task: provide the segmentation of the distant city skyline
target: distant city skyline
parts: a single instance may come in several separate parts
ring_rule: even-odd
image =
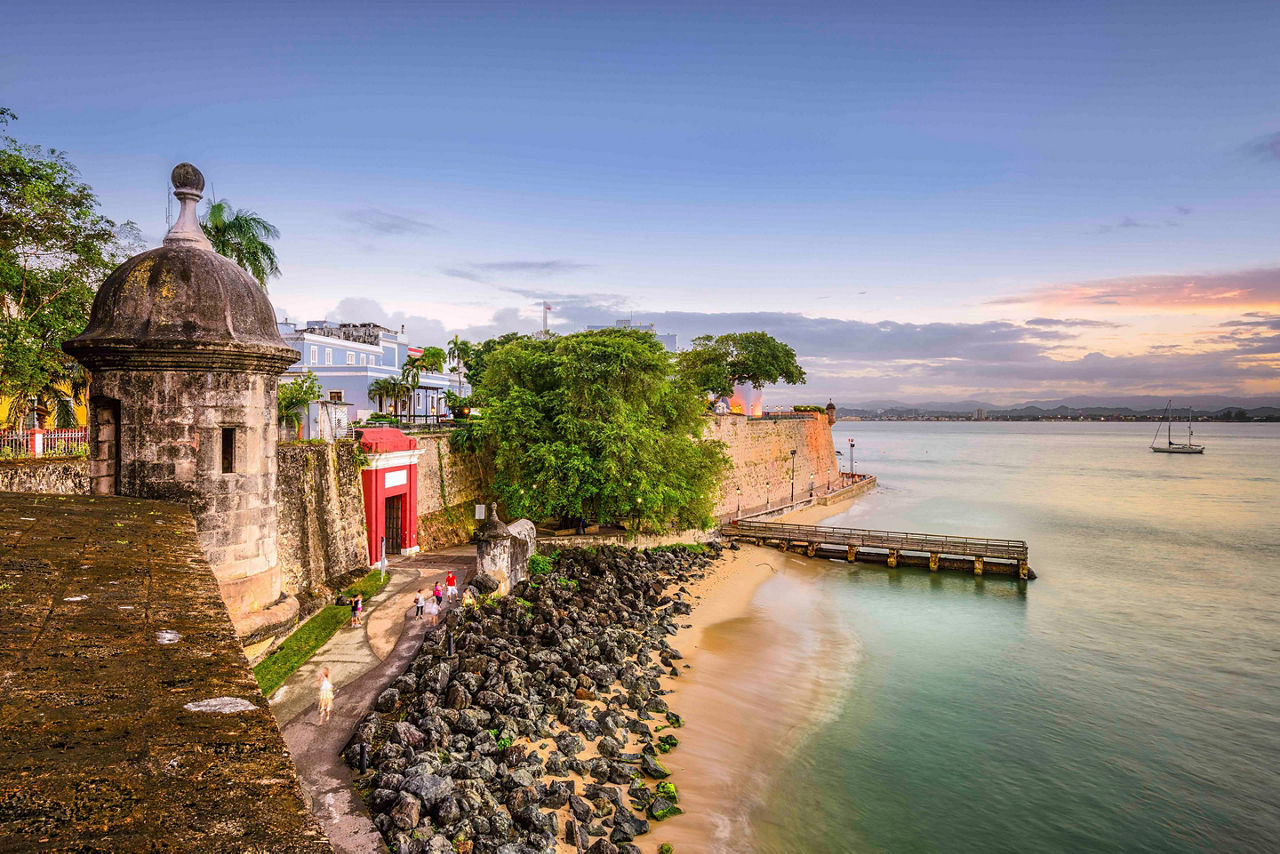
[[[860,7],[828,3],[596,6],[569,3],[411,4],[358,8],[320,2],[298,9],[230,2],[213,7],[67,2],[56,16],[31,3],[6,12],[10,46],[0,58],[0,103],[19,115],[9,134],[66,151],[115,220],[135,219],[153,246],[164,232],[165,180],[176,161],[196,162],[216,194],[277,224],[282,278],[271,282],[271,297],[282,317],[403,324],[414,345],[540,329],[542,301],[552,302],[552,330],[571,331],[629,316],[679,338],[763,328],[794,346],[811,379],[803,389],[770,389],[766,402],[983,399],[999,405],[1075,395],[1280,395],[1280,123],[1272,93],[1280,72],[1280,5],[1251,3],[1080,4],[1064,7],[923,3]]]

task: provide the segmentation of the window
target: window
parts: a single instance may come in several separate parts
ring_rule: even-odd
[[[360,354],[360,365],[363,366],[367,365],[367,354]]]
[[[221,431],[221,469],[224,474],[235,472],[235,438],[236,430],[232,427],[224,427]]]
[[[309,360],[309,364],[318,364],[318,347],[314,345],[310,346]]]
[[[325,364],[330,366],[333,362],[333,352],[332,348],[325,348]]]
[[[346,352],[346,365],[355,365],[355,360],[356,354],[352,352]]]
[[[343,402],[343,390],[332,390],[328,392],[328,399],[332,402]]]

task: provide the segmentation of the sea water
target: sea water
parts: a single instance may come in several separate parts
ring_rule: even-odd
[[[768,632],[771,596],[785,596],[786,584],[812,591],[813,617],[851,634],[850,643],[820,645],[838,689],[787,755],[739,792],[746,812],[714,846],[717,850],[771,852],[1077,852],[1280,851],[1280,424],[1198,424],[1196,439],[1209,447],[1203,457],[1154,454],[1147,448],[1154,425],[1099,423],[841,423],[834,440],[857,470],[877,474],[881,486],[829,524],[919,532],[1026,539],[1038,579],[1027,584],[1000,577],[802,559],[758,590],[749,622]],[[758,643],[753,648],[750,666],[768,666]],[[745,630],[738,620],[720,630],[728,638]],[[770,737],[766,726],[750,737]]]

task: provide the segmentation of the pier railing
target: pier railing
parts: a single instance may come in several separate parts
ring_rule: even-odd
[[[926,564],[931,569],[945,568],[956,559],[963,559],[963,566],[972,568],[976,574],[982,574],[984,560],[998,561],[1002,567],[1013,563],[1020,578],[1034,578],[1028,567],[1028,545],[1022,540],[973,537],[796,524],[739,519],[722,524],[721,535],[728,539],[779,543],[785,549],[801,545],[809,555],[832,551],[832,547],[847,555],[848,560],[862,559],[858,549],[884,550],[878,559],[887,561],[889,566],[896,567],[900,558],[907,562],[907,552],[927,556]]]

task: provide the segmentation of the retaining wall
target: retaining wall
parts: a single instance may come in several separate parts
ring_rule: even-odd
[[[47,457],[0,460],[0,492],[38,493],[72,495],[85,495],[88,491],[88,460],[82,457]]]
[[[448,434],[418,436],[418,545],[424,551],[467,542],[478,523],[475,517],[475,505],[484,502],[483,473],[479,461],[472,454],[455,454],[450,451]]]

